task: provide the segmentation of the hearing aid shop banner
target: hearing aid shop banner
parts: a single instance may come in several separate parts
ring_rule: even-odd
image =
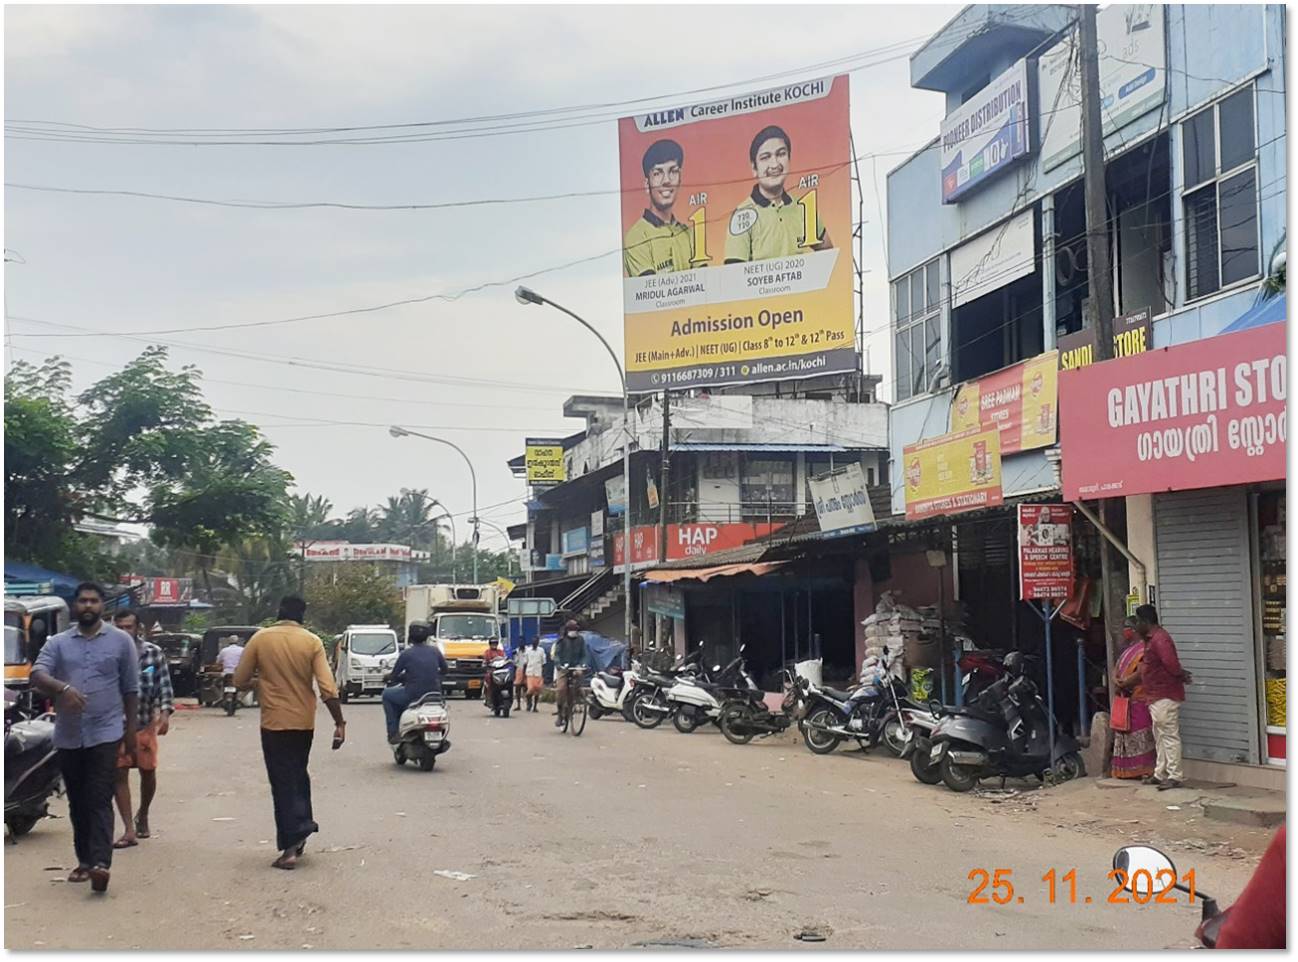
[[[787,85],[707,103],[671,106],[619,120],[622,253],[627,387],[635,392],[800,378],[857,370],[851,248],[851,159],[847,75]]]

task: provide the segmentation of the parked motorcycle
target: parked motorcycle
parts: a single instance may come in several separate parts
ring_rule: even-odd
[[[411,703],[401,714],[398,725],[398,741],[392,746],[396,763],[403,766],[407,761],[413,761],[425,772],[433,770],[438,756],[450,749],[449,730],[449,716],[444,695],[439,692],[430,692]]]
[[[640,675],[640,666],[638,662],[633,662],[632,668],[627,671],[613,665],[606,671],[595,673],[590,685],[589,704],[589,715],[596,720],[606,714],[619,713],[628,721],[633,721],[632,710],[637,690],[636,683]]]
[[[657,727],[673,713],[672,706],[668,705],[666,694],[676,683],[680,677],[701,672],[701,644],[696,649],[680,657],[670,669],[660,672],[645,669],[644,674],[636,679],[634,694],[630,699],[631,720],[640,728],[649,729]]]
[[[1197,889],[1183,884],[1172,860],[1160,850],[1147,845],[1134,845],[1121,847],[1114,855],[1112,863],[1113,871],[1123,888],[1133,893],[1134,900],[1140,905],[1150,901],[1157,895],[1172,889],[1188,894],[1202,903],[1200,924],[1195,935],[1204,947],[1210,949],[1216,948],[1221,928],[1231,910],[1221,911],[1216,900]]]
[[[1056,733],[1054,757],[1050,752],[1050,730],[1054,723],[1034,683],[1022,671],[1023,655],[1013,651],[1004,658],[1005,675],[990,686],[970,705],[960,708],[942,707],[942,716],[932,735],[929,760],[939,765],[943,782],[953,791],[969,792],[980,779],[990,777],[1036,777],[1043,780],[1047,771],[1059,782],[1085,775],[1085,768],[1077,741],[1064,733]]]
[[[12,841],[30,832],[39,820],[48,815],[48,804],[51,797],[62,792],[62,782],[53,741],[54,723],[51,715],[27,719],[20,714],[18,700],[11,700],[12,692],[6,690],[5,713],[5,799],[4,822]]]
[[[939,721],[938,712],[941,706],[936,703],[932,709],[912,709],[907,721],[913,733],[904,754],[908,759],[913,776],[923,784],[936,785],[941,782],[940,764],[932,762],[930,757],[932,734]]]
[[[1004,668],[994,652],[982,650],[970,650],[962,653],[956,665],[961,673],[963,690],[963,700],[967,703],[975,701],[982,692],[1005,674]]]
[[[495,658],[487,668],[486,677],[486,687],[489,693],[487,704],[495,717],[509,717],[514,698],[516,672],[514,661],[502,655]]]
[[[779,712],[773,711],[767,706],[764,693],[757,686],[745,667],[741,666],[738,672],[747,689],[742,694],[730,696],[724,704],[718,722],[721,731],[729,742],[739,745],[747,744],[755,737],[782,733],[802,719],[804,690],[801,681],[787,668],[782,675],[784,695]]]
[[[894,660],[885,647],[882,666],[877,677],[865,681],[850,692],[809,683],[806,688],[808,707],[803,736],[808,749],[817,754],[829,754],[846,738],[854,738],[864,750],[883,742],[890,753],[898,757],[902,756],[913,734],[909,726],[908,716],[902,716],[903,708],[918,708],[909,700],[907,688],[890,670]]]

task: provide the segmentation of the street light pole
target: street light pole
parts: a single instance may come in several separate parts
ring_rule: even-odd
[[[473,584],[478,584],[478,570],[477,547],[479,538],[476,472],[466,453],[455,443],[445,439],[409,430],[395,425],[389,428],[390,435],[395,438],[412,436],[446,445],[457,451],[464,460],[469,469],[472,485],[473,563]]]
[[[630,509],[631,495],[630,458],[631,428],[629,410],[629,397],[623,366],[615,351],[599,331],[584,319],[572,311],[524,286],[519,286],[514,293],[520,304],[546,304],[571,317],[596,337],[604,347],[615,365],[621,386],[624,411],[623,428],[623,500],[623,559],[624,565],[623,580],[625,615],[624,622],[625,640],[628,645],[632,643],[631,590],[631,526]]]

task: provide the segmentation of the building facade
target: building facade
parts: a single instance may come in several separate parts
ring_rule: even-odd
[[[907,468],[919,468],[914,446],[950,435],[967,414],[961,399],[980,399],[984,415],[1016,364],[1065,371],[1091,361],[1094,339],[1082,180],[1079,40],[1073,7],[982,4],[967,8],[911,58],[911,85],[944,95],[947,115],[931,142],[888,174],[888,242],[896,393],[888,421],[894,512],[908,510]],[[1117,357],[1186,345],[1220,335],[1255,306],[1287,233],[1286,23],[1281,5],[1106,5],[1097,17],[1115,330],[1130,334],[1116,349]],[[1186,752],[1206,773],[1212,764],[1283,765],[1283,718],[1274,694],[1283,682],[1283,610],[1275,608],[1284,570],[1275,532],[1284,526],[1284,486],[1254,482],[1179,491],[1173,476],[1163,489],[1108,499],[1104,522],[1127,552],[1121,587],[1135,601],[1156,601],[1195,678],[1184,716]],[[1055,434],[1055,411],[1047,411],[1036,443],[1008,444],[1002,424],[999,494],[1006,502],[1061,494],[1060,469],[1067,475],[1071,438]],[[1010,526],[976,548],[995,557],[1013,554]],[[1013,557],[999,574],[989,589],[1013,600]],[[1054,393],[1049,373],[1039,407],[1066,408],[1067,392]],[[1216,621],[1194,601],[1207,592],[1218,601]],[[973,547],[956,527],[954,549],[962,561]]]

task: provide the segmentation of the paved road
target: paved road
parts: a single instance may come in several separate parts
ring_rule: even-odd
[[[340,752],[329,752],[327,715],[321,710],[313,769],[317,819],[322,827],[296,873],[271,870],[273,830],[254,713],[228,718],[211,710],[181,712],[164,742],[154,838],[117,856],[107,898],[59,881],[72,860],[69,822],[49,819],[4,854],[6,948],[130,949],[624,948],[652,940],[688,940],[725,947],[792,948],[804,928],[821,929],[832,949],[1153,948],[1189,944],[1199,910],[1185,906],[1108,905],[1106,871],[1119,839],[1078,833],[1035,814],[916,784],[904,762],[842,750],[829,757],[812,756],[793,738],[734,747],[712,729],[682,737],[669,725],[647,733],[616,719],[591,722],[580,740],[555,732],[548,712],[497,720],[486,716],[479,702],[452,701],[453,747],[432,774],[395,766],[384,744],[378,704],[349,704],[349,741]],[[969,872],[975,868],[1012,870],[1017,894],[1009,905],[969,905]],[[1228,903],[1247,881],[1250,864],[1205,858],[1197,883]],[[1079,905],[1049,904],[1042,874],[1077,869]],[[441,869],[471,873],[471,881],[453,881],[432,874]]]

